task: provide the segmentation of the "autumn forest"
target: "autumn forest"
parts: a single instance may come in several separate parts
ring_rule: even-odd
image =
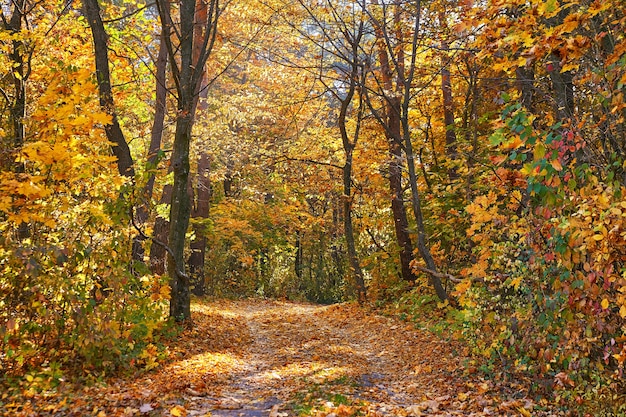
[[[573,415],[626,415],[626,4],[620,0],[2,0],[0,20],[0,415],[174,415],[255,416],[263,408],[270,416]],[[312,379],[300,386],[285,382],[270,395],[250,364],[276,362],[287,345],[292,352],[323,336],[331,327],[338,349],[303,353]],[[200,348],[244,358],[230,389],[257,393],[256,409],[245,414],[244,399],[232,393],[202,409],[197,402],[225,389],[232,362],[199,361],[214,378],[200,386],[189,367],[177,386],[169,365],[189,360]],[[145,377],[162,383],[162,392],[185,392],[165,405],[158,390],[135,403],[111,402],[113,388],[112,377],[138,388]],[[357,363],[363,350],[362,373],[319,376],[333,367],[312,368],[315,362]],[[411,361],[430,357],[427,365],[410,365],[416,382],[366,396],[388,379],[392,387]],[[416,384],[443,386],[430,396],[418,390]],[[424,379],[450,365],[450,375]],[[353,345],[359,334],[368,336],[367,345]],[[296,381],[279,373],[272,381]],[[443,360],[463,356],[453,365]]]

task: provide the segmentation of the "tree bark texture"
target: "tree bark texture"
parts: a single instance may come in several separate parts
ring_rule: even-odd
[[[159,244],[153,242],[150,248],[150,252],[149,256],[150,260],[150,269],[152,273],[160,276],[165,275],[167,262],[166,263],[167,253],[166,248]],[[167,245],[168,244],[169,226],[169,220],[161,216],[157,216],[154,223],[152,238]],[[172,185],[168,184],[163,187],[160,204],[170,204],[172,193]]]
[[[411,191],[411,202],[417,226],[418,237],[417,246],[419,253],[430,270],[436,271],[436,267],[428,245],[417,181],[409,120],[409,106],[412,95],[411,88],[415,74],[420,25],[421,5],[421,0],[415,0],[414,25],[412,39],[409,45],[412,49],[408,66],[404,52],[404,34],[397,29],[394,34],[395,42],[393,43],[384,26],[379,21],[374,21],[378,55],[381,71],[382,85],[387,92],[396,92],[383,94],[385,101],[386,119],[378,118],[379,122],[384,123],[384,127],[389,139],[394,141],[398,148],[404,147]],[[430,281],[440,299],[444,300],[448,297],[438,276],[430,275]],[[404,10],[400,1],[396,0],[394,4],[394,23],[402,21]],[[391,60],[389,54],[393,51],[400,51],[393,59],[393,68],[390,64]],[[394,87],[393,78],[397,79]],[[408,268],[412,276],[410,264]],[[398,223],[395,230],[398,232]]]
[[[147,159],[147,166],[149,170],[156,170],[156,166],[158,162],[158,155],[161,147],[166,111],[167,85],[166,87],[167,53],[163,32],[162,31],[157,59],[155,65],[155,110]],[[150,202],[152,198],[155,180],[155,176],[154,171],[149,174],[148,179],[140,194],[135,214],[137,224],[141,227],[148,221]],[[140,235],[133,240],[133,259],[143,259],[144,253],[144,249],[143,244],[145,239]],[[165,265],[165,250],[161,245],[160,250],[162,259],[158,261]],[[154,237],[165,243],[167,236]],[[153,234],[157,228],[155,223]],[[151,265],[153,259],[151,255]],[[152,267],[152,272],[156,273]],[[159,246],[157,243],[153,246]],[[162,270],[160,274],[165,273]]]
[[[401,115],[402,132],[407,159],[407,163],[411,193],[411,200],[417,227],[417,248],[422,258],[430,270],[437,272],[437,268],[433,258],[428,244],[426,228],[425,228],[420,195],[417,182],[417,175],[415,167],[414,154],[412,146],[411,135],[409,120],[409,107],[411,96],[411,87],[415,73],[421,14],[421,0],[416,0],[416,9],[414,17],[415,24],[413,30],[413,35],[411,43],[412,53],[409,68],[406,74],[403,74],[404,82],[404,86]],[[429,274],[429,280],[440,300],[447,300],[448,296],[439,277],[434,274]],[[456,134],[453,139],[456,143]]]
[[[400,112],[401,111],[399,98],[395,96],[384,96],[382,116],[378,118],[380,123],[384,128],[389,150],[388,175],[391,198],[391,204],[396,240],[400,251],[399,255],[403,280],[411,282],[416,280],[411,270],[410,263],[412,259],[413,246],[409,232],[408,219],[404,202],[404,192],[402,184],[402,154]],[[388,52],[387,38],[384,34],[384,29],[380,23],[376,21],[375,26],[376,44],[381,73],[382,85],[386,91],[391,92],[395,90],[393,84],[393,73]]]
[[[207,7],[206,27],[196,27],[196,11],[205,7],[200,0],[180,0],[179,5],[179,16],[174,20],[171,15],[170,0],[156,0],[161,22],[164,29],[170,67],[176,88],[177,110],[176,124],[171,164],[174,179],[170,209],[170,219],[168,244],[171,250],[167,258],[167,269],[171,286],[170,314],[176,321],[183,322],[191,320],[190,303],[190,278],[185,272],[184,248],[186,243],[185,238],[191,214],[191,204],[188,188],[190,165],[190,149],[193,121],[196,109],[198,91],[204,72],[204,67],[215,41],[219,11],[219,0],[209,0]],[[197,31],[201,31],[202,36],[197,36]]]
[[[210,203],[212,191],[209,175],[210,169],[210,158],[206,153],[202,153],[199,158],[197,164],[197,174],[195,187],[193,190],[191,217],[194,219],[205,219],[209,218]],[[191,253],[188,261],[190,277],[192,279],[193,293],[198,296],[205,295],[205,284],[204,263],[206,251],[207,241],[204,228],[200,223],[193,226],[195,237],[190,244]]]
[[[120,126],[115,110],[111,85],[108,54],[108,38],[100,14],[100,8],[97,0],[83,0],[83,11],[88,22],[92,32],[95,56],[96,74],[98,85],[100,105],[112,118],[111,124],[105,126],[105,130],[107,138],[113,144],[112,151],[117,159],[118,170],[120,174],[129,178],[134,178],[135,173],[131,153]]]
[[[30,54],[26,54],[25,47],[25,43],[18,39],[13,39],[11,51],[9,57],[12,64],[11,79],[13,86],[13,98],[9,105],[9,111],[13,137],[8,147],[13,150],[7,154],[6,164],[16,173],[20,174],[25,172],[25,168],[24,163],[16,161],[16,153],[20,151],[24,144],[26,136],[24,121],[26,114],[26,83],[30,75]],[[18,0],[13,2],[11,18],[7,21],[3,18],[3,29],[13,34],[18,34],[22,29],[22,23],[25,17],[26,0]],[[17,238],[24,239],[30,235],[30,229],[29,224],[21,222],[17,229]]]

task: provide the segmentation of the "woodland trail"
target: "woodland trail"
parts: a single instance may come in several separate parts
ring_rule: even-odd
[[[181,335],[171,351],[169,362],[137,379],[120,379],[103,386],[91,387],[70,395],[55,405],[48,404],[47,413],[36,413],[39,404],[34,400],[22,415],[173,416],[256,417],[318,416],[345,417],[357,415],[374,416],[520,416],[553,415],[537,412],[519,385],[483,379],[478,373],[469,373],[463,365],[465,359],[460,345],[395,319],[374,314],[351,304],[329,306],[261,300],[223,301],[195,303],[193,310],[195,326]]]

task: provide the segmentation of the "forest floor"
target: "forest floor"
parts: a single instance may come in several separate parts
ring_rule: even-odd
[[[53,394],[39,394],[14,405],[11,415],[92,416],[160,416],[269,417],[310,416],[344,417],[355,416],[536,416],[556,415],[542,410],[527,397],[524,387],[514,382],[496,378],[489,378],[463,365],[469,360],[463,353],[465,348],[457,341],[450,340],[396,319],[376,314],[351,303],[330,306],[262,300],[220,301],[196,302],[193,307],[194,326],[182,333],[170,347],[169,359],[154,370],[136,377],[115,379],[103,384],[79,388],[69,383]]]

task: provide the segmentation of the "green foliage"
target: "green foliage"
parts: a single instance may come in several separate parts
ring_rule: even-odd
[[[505,177],[525,180],[526,189],[517,191],[518,201],[513,201],[499,188],[477,199],[465,209],[471,216],[471,228],[467,231],[475,244],[476,265],[463,271],[467,279],[457,286],[457,294],[467,317],[465,335],[474,345],[475,351],[487,358],[503,360],[514,370],[548,379],[557,390],[563,390],[559,397],[571,400],[590,390],[600,392],[620,385],[624,369],[626,342],[624,294],[626,278],[621,262],[624,244],[623,187],[601,181],[584,165],[577,164],[573,156],[582,147],[574,135],[557,124],[543,131],[531,130],[532,120],[519,106],[512,106],[503,113],[505,124],[492,138],[492,143],[508,151],[511,165],[499,167],[491,181],[501,181]]]
[[[301,391],[297,393],[291,403],[291,407],[297,416],[306,416],[319,415],[320,411],[329,408],[333,409],[339,406],[342,411],[347,415],[359,415],[357,410],[353,410],[349,407],[341,408],[341,406],[351,406],[356,404],[348,395],[356,386],[356,382],[347,376],[342,376],[334,379],[324,380],[323,382],[305,381],[307,387],[306,391]]]

